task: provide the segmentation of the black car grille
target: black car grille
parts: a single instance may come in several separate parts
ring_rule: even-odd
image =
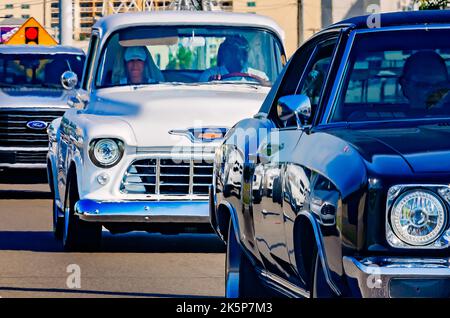
[[[122,192],[132,194],[159,195],[208,195],[209,187],[212,183],[213,164],[208,162],[197,160],[185,160],[181,161],[172,159],[161,159],[145,159],[135,161],[128,169],[123,179],[121,189]]]
[[[19,111],[16,110],[12,111],[1,110],[0,113],[0,146],[5,147],[48,147],[48,138],[46,129],[40,129],[40,130],[28,128],[27,125],[30,121],[41,121],[49,124],[56,118],[63,116],[64,111],[48,111],[44,110],[40,111],[27,110]]]
[[[15,161],[16,163],[25,164],[37,164],[46,163],[46,161],[47,151],[30,152],[18,151],[17,150],[15,157]]]
[[[46,162],[47,151],[0,151],[0,163],[15,164],[45,164]]]

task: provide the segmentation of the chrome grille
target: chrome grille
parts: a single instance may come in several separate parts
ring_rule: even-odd
[[[48,147],[48,138],[46,129],[38,130],[34,130],[27,127],[27,123],[31,121],[42,121],[49,124],[56,118],[63,116],[65,110],[55,111],[41,110],[37,111],[33,110],[0,110],[0,146],[7,147]]]
[[[45,151],[29,152],[28,150],[27,152],[23,151],[17,151],[15,155],[15,163],[26,164],[38,164],[46,163],[47,159],[46,161],[47,152]]]
[[[121,184],[121,190],[123,193],[134,194],[179,196],[188,195],[208,195],[209,187],[212,183],[213,164],[202,160],[178,160],[167,158],[155,158],[153,159],[143,159],[133,162],[127,170]]]

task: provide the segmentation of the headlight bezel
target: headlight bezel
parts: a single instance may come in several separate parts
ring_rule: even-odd
[[[88,151],[91,162],[96,166],[100,168],[109,168],[113,167],[119,163],[122,159],[124,154],[124,143],[122,140],[115,138],[110,138],[107,137],[103,138],[97,138],[92,140],[89,144],[89,149]],[[110,141],[114,142],[117,147],[118,151],[119,152],[117,157],[113,162],[109,163],[103,163],[98,160],[95,154],[95,152],[96,146],[102,141]]]
[[[450,185],[431,185],[425,184],[421,185],[415,184],[404,184],[400,185],[395,185],[390,187],[387,194],[386,211],[386,217],[385,221],[386,229],[386,239],[390,247],[408,249],[442,249],[450,247],[450,214],[450,195],[449,197],[441,195],[443,188],[449,192],[450,192]],[[404,195],[416,192],[422,192],[429,193],[432,195],[442,204],[444,216],[444,224],[442,228],[433,240],[421,245],[403,241],[401,237],[398,236],[391,222],[392,213],[396,203],[404,197]]]

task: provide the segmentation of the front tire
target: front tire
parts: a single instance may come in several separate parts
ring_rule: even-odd
[[[225,295],[227,298],[254,297],[266,297],[265,288],[261,283],[252,264],[243,252],[237,240],[232,221],[230,220],[229,224],[225,271]]]
[[[63,238],[63,246],[65,251],[94,251],[100,248],[102,233],[102,228],[101,224],[87,222],[82,220],[77,216],[75,214],[75,204],[79,199],[79,195],[76,178],[71,178],[68,185],[67,207],[65,212]]]

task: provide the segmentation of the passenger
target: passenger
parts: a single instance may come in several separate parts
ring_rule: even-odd
[[[411,109],[416,110],[425,110],[432,107],[444,97],[441,93],[447,93],[449,76],[445,61],[437,52],[431,51],[420,51],[411,55],[406,61],[403,69],[403,73],[400,79],[400,82],[404,96],[408,99]]]
[[[125,49],[124,56],[126,76],[122,77],[120,80],[120,84],[135,84],[133,85],[143,84],[156,83],[164,80],[162,75],[160,71],[156,66],[152,60],[150,55],[145,47],[129,47]],[[150,68],[150,71],[147,70]]]
[[[252,77],[259,81],[268,81],[269,79],[265,73],[248,67],[248,61],[249,45],[246,39],[241,36],[233,36],[227,38],[219,47],[217,58],[217,66],[211,68],[204,71],[201,75],[199,81],[204,82],[216,80],[221,80],[225,78],[231,80],[239,80],[243,78],[248,78]],[[241,74],[249,76],[238,76]]]

